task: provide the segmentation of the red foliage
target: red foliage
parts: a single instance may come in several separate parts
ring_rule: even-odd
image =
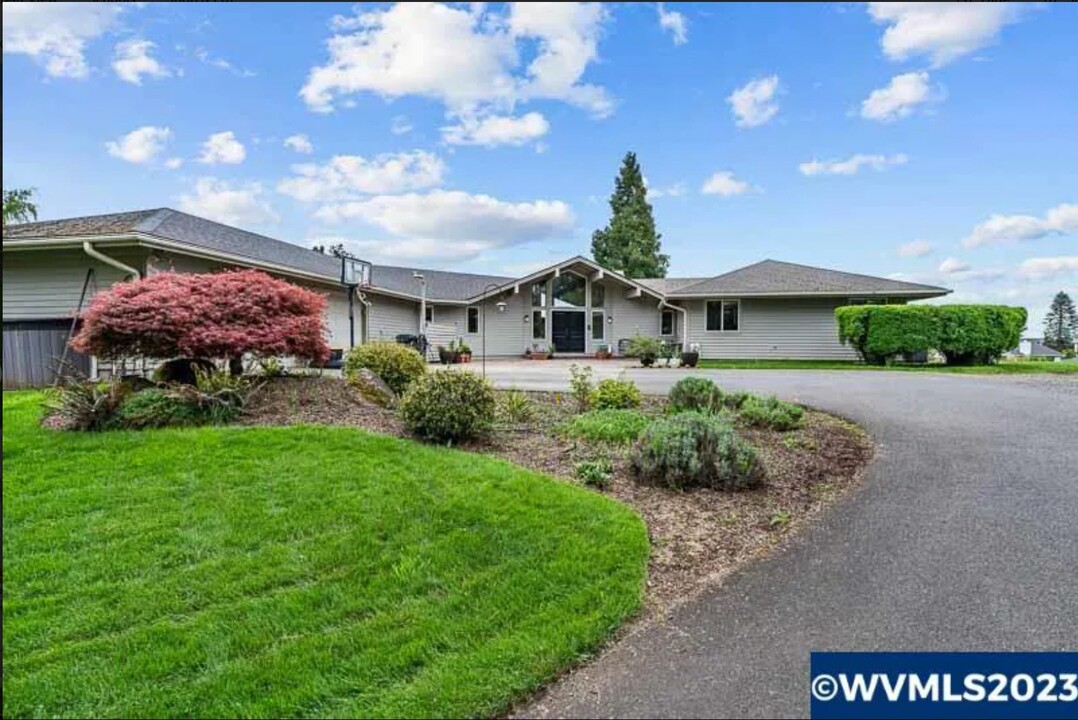
[[[259,356],[291,356],[323,362],[329,357],[324,316],[327,303],[325,296],[254,270],[201,274],[159,273],[138,281],[114,284],[109,290],[96,295],[84,313],[82,327],[70,344],[77,350],[108,358],[124,356],[231,358],[250,353]]]

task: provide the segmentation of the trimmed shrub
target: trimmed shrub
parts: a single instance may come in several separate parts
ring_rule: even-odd
[[[557,428],[559,433],[568,436],[582,438],[595,442],[628,443],[637,439],[649,423],[649,418],[634,410],[624,409],[608,409],[604,410],[594,410],[572,417]]]
[[[594,460],[588,460],[577,463],[574,469],[575,476],[586,486],[593,487],[601,490],[608,488],[613,472],[613,465],[610,459],[605,458]]]
[[[745,391],[735,391],[733,392],[724,392],[722,395],[722,401],[724,406],[732,410],[738,410],[748,398],[753,397],[753,395]]]
[[[202,425],[211,421],[211,415],[196,403],[177,394],[164,389],[152,388],[132,394],[120,405],[114,420],[114,426],[130,429],[142,429]]]
[[[724,393],[708,378],[690,376],[680,379],[671,389],[668,395],[669,408],[672,413],[689,411],[716,412],[722,408]]]
[[[738,490],[752,487],[759,483],[764,474],[763,466],[754,448],[735,434],[729,422],[714,415],[692,412],[685,412],[657,420],[647,427],[634,449],[631,458],[631,469],[642,482],[680,489],[700,487],[724,490]]]
[[[427,372],[427,363],[421,354],[411,347],[393,342],[377,341],[358,345],[350,350],[345,361],[345,374],[350,380],[358,369],[365,368],[375,373],[397,394],[403,393],[409,385]]]
[[[481,377],[468,372],[441,371],[420,376],[409,388],[400,402],[400,414],[407,428],[417,436],[429,440],[448,443],[471,439],[480,436],[489,430],[494,420],[496,404],[494,393],[490,384]]]
[[[600,381],[590,395],[590,403],[591,407],[598,410],[609,409],[628,409],[638,407],[641,401],[641,393],[632,381],[620,379],[605,379]]]
[[[791,403],[780,401],[774,396],[763,398],[756,396],[749,396],[744,400],[739,410],[739,417],[749,425],[780,431],[792,430],[800,427],[804,412],[802,408]]]
[[[986,364],[994,361],[1005,352],[1017,345],[1026,321],[1025,308],[987,305],[862,305],[841,307],[835,310],[840,341],[853,347],[866,363],[882,365],[901,355],[910,356],[936,349],[944,355],[948,364]]]

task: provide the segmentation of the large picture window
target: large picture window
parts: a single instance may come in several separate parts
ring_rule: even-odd
[[[467,310],[467,333],[474,334],[479,332],[480,312],[478,307],[469,307]]]
[[[546,338],[546,310],[534,310],[532,313],[532,339],[543,340]]]
[[[706,301],[706,329],[710,332],[734,332],[739,330],[739,301],[734,300]]]
[[[605,286],[602,284],[597,282],[593,282],[591,292],[591,304],[593,308],[599,308],[604,307],[605,301]]]
[[[553,280],[552,296],[554,307],[584,307],[586,303],[586,282],[585,278],[574,273],[565,272]]]

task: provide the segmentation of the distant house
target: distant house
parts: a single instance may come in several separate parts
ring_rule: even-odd
[[[478,356],[518,356],[534,346],[555,347],[560,356],[586,355],[604,345],[616,352],[634,334],[650,335],[683,345],[698,344],[704,358],[786,358],[855,359],[854,351],[838,342],[833,309],[850,303],[899,303],[949,294],[944,288],[770,260],[766,260],[713,277],[632,279],[578,255],[519,278],[383,265],[355,267],[318,252],[167,208],[13,225],[3,228],[3,279],[4,385],[43,384],[49,375],[46,360],[61,353],[85,288],[87,297],[117,282],[161,272],[207,272],[236,267],[255,267],[323,292],[330,298],[327,322],[331,347],[342,351],[357,343],[425,333],[434,343],[463,338]],[[99,369],[93,358],[78,358],[92,374]]]
[[[1043,344],[1042,338],[1024,338],[1020,341],[1017,351],[1018,355],[1029,359],[1055,361],[1061,360],[1064,358],[1063,354],[1052,348]]]

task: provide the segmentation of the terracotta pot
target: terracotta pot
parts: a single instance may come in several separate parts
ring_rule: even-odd
[[[549,359],[551,353],[539,352],[533,352],[528,356],[532,360],[545,360]]]

